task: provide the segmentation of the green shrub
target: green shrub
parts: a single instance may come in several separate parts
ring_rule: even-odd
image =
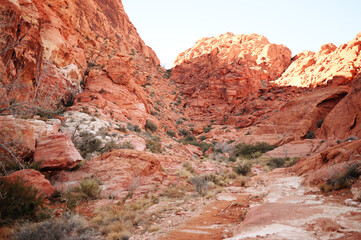
[[[184,129],[180,129],[178,132],[179,135],[182,136],[187,136],[192,134],[188,131],[189,130]]]
[[[78,149],[83,158],[86,158],[89,153],[98,152],[102,152],[102,148],[101,147],[102,143],[100,139],[96,138],[96,137],[93,133],[84,131],[79,134],[79,136],[82,138],[74,142],[75,147]]]
[[[85,199],[95,199],[99,198],[101,191],[101,189],[97,180],[92,178],[85,178],[80,182],[79,189],[79,193],[80,191],[83,195]]]
[[[237,165],[238,166],[233,167],[234,172],[238,174],[238,175],[242,175],[244,176],[248,175],[251,171],[251,167],[250,164],[242,162]]]
[[[168,135],[171,137],[175,137],[176,135],[176,133],[174,131],[170,130],[168,130],[167,132],[167,136]]]
[[[290,158],[286,157],[288,158],[272,158],[268,161],[266,165],[270,167],[271,171],[272,170],[276,168],[289,167],[295,164],[299,159],[300,158]]]
[[[211,125],[206,126],[208,127],[203,127],[204,132],[207,133],[211,131],[212,127]]]
[[[315,135],[313,131],[311,130],[308,132],[307,133],[305,136],[306,139],[314,139],[315,137]]]
[[[203,141],[207,139],[208,138],[204,135],[203,135],[201,136],[200,137],[200,141]]]
[[[150,131],[154,133],[156,131],[157,131],[158,128],[157,125],[156,125],[150,120],[148,119],[146,120],[145,129]]]
[[[0,194],[1,192],[0,201],[0,225],[6,224],[18,219],[34,219],[38,211],[42,209],[43,197],[34,186],[26,186],[24,182],[21,178],[17,178],[8,182],[5,178],[0,178]]]
[[[320,119],[317,123],[317,127],[320,128],[321,128],[322,125],[324,121],[324,119]]]
[[[105,145],[101,152],[107,152],[113,149],[133,149],[135,148],[133,144],[129,141],[121,142],[123,143],[118,144],[114,141],[113,140],[109,142],[105,144]]]
[[[239,157],[241,156],[247,158],[254,158],[254,157],[269,151],[273,150],[276,146],[270,145],[266,143],[262,142],[261,143],[251,144],[244,144],[246,143],[237,144],[234,149],[231,156],[235,157]]]
[[[177,119],[176,122],[177,126],[178,125],[184,124],[183,123],[182,119]]]

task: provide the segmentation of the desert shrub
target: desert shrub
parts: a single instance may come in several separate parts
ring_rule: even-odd
[[[236,157],[242,156],[243,157],[249,158],[253,158],[256,156],[272,150],[277,146],[270,145],[264,142],[260,142],[260,143],[253,144],[249,144],[241,143],[236,145],[233,151],[231,156]]]
[[[130,123],[127,123],[127,129],[130,131],[137,132],[141,132],[141,130],[139,126],[140,125],[134,125]]]
[[[80,139],[76,140],[74,143],[75,146],[79,151],[83,158],[87,158],[85,157],[90,153],[97,152],[101,152],[102,150],[101,146],[102,144],[101,140],[97,138],[96,137],[93,133],[84,131],[79,134]]]
[[[158,141],[154,139],[147,139],[146,142],[146,148],[153,153],[161,153],[162,151],[162,145],[159,139]]]
[[[195,191],[199,193],[201,196],[205,196],[207,192],[209,185],[208,186],[208,181],[202,176],[196,176],[192,178],[191,177],[190,181],[193,185],[195,189]]]
[[[306,139],[314,139],[315,137],[315,135],[313,131],[311,130],[308,132],[307,133],[305,136]]]
[[[234,172],[238,174],[238,175],[242,175],[244,176],[248,175],[251,171],[251,167],[249,163],[242,162],[240,163],[236,166],[233,167]]]
[[[164,189],[164,190],[161,194],[161,196],[173,199],[178,198],[183,198],[188,191],[190,190],[188,187],[188,185],[169,185],[168,187]]]
[[[176,135],[176,133],[174,131],[170,130],[168,130],[167,132],[167,136],[168,135],[171,137],[175,137]]]
[[[344,142],[353,141],[358,140],[358,137],[356,136],[351,136],[347,137],[347,138],[342,141]]]
[[[204,135],[203,135],[201,136],[200,137],[200,141],[203,141],[207,139],[208,138]]]
[[[221,143],[216,143],[213,148],[215,152],[224,153],[231,152],[233,149],[233,147],[229,144],[225,142],[219,142]]]
[[[212,182],[216,185],[218,185],[223,186],[224,184],[224,178],[222,176],[212,173],[208,173],[210,174],[203,175],[203,177],[206,181],[211,182]]]
[[[113,149],[133,149],[135,148],[133,144],[129,141],[126,141],[119,144],[117,143],[113,140],[109,142],[105,144],[105,145],[101,152],[107,152]]]
[[[331,191],[333,190],[337,190],[350,187],[361,175],[361,163],[354,163],[345,167],[344,171],[340,173],[335,173],[331,178],[327,180],[326,184],[324,184],[320,185],[320,189],[325,192]]]
[[[206,126],[208,127],[203,127],[204,132],[207,133],[211,131],[212,127],[211,125]]]
[[[27,224],[19,228],[15,235],[17,240],[37,240],[41,239],[58,240],[66,240],[89,239],[102,239],[99,233],[95,232],[94,229],[90,228],[87,223],[85,219],[77,215],[73,215],[69,217],[65,214],[62,218],[57,219],[53,218],[39,223]]]
[[[321,128],[322,125],[324,121],[324,119],[320,119],[317,123],[317,127],[320,128]]]
[[[150,131],[154,133],[156,131],[157,131],[158,128],[156,124],[155,124],[150,120],[148,119],[146,120],[145,129]]]
[[[177,119],[176,122],[177,126],[178,125],[184,124],[183,123],[182,119]]]
[[[185,129],[179,129],[178,134],[181,136],[188,136],[192,134],[187,130]]]
[[[191,173],[194,173],[195,171],[193,166],[191,162],[187,161],[185,163],[184,161],[182,165],[184,169]]]
[[[80,201],[99,198],[101,191],[101,189],[97,180],[93,178],[84,178],[79,184],[79,185],[69,189],[69,190],[62,194],[62,200],[67,204],[67,208],[72,211],[73,211]]]
[[[287,162],[290,161],[290,158],[272,158],[267,162],[267,166],[271,167],[269,168],[272,169],[284,167]]]
[[[9,181],[3,178],[0,178],[0,215],[0,225],[6,224],[18,219],[34,219],[38,211],[42,209],[43,198],[35,187],[31,186],[26,186],[24,182],[21,178],[17,178],[13,180]]]
[[[202,152],[205,153],[212,145],[205,142],[198,142],[196,138],[193,135],[189,134],[187,135],[181,139],[179,141],[185,145],[188,144],[196,146],[201,148]]]

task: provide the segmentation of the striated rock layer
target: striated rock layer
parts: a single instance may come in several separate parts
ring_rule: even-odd
[[[331,43],[323,45],[318,53],[310,51],[305,51],[295,56],[292,63],[277,81],[275,82],[280,85],[289,85],[303,87],[314,87],[327,84],[337,85],[350,83],[355,76],[360,73],[361,59],[361,32],[354,39],[338,47]]]

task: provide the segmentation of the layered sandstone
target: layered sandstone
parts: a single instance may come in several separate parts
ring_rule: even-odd
[[[55,134],[43,137],[37,140],[37,145],[33,157],[35,162],[40,163],[40,168],[43,170],[64,170],[73,168],[83,159],[78,151],[74,146],[71,140],[62,134]]]
[[[327,84],[334,85],[346,84],[350,83],[355,76],[360,73],[361,57],[360,51],[361,49],[361,32],[354,39],[338,47],[331,43],[321,46],[320,52],[305,51],[295,56],[292,63],[277,81],[275,82],[280,85],[289,85],[301,87],[314,87]]]

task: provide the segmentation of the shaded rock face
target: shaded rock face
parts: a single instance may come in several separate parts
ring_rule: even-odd
[[[40,194],[44,195],[45,197],[49,197],[54,193],[55,189],[45,177],[44,175],[37,171],[32,169],[26,169],[18,171],[17,171],[11,174],[6,177],[9,181],[12,181],[17,178],[23,179],[24,182],[26,186],[30,185],[38,189]]]
[[[309,51],[305,51],[295,56],[293,62],[276,82],[278,85],[289,85],[303,87],[314,87],[327,84],[334,85],[349,84],[356,75],[360,73],[361,57],[360,53],[361,47],[361,32],[354,39],[338,47],[332,44],[327,44],[323,45],[318,53]]]
[[[359,74],[353,81],[351,88],[349,92],[335,107],[326,117],[321,129],[321,136],[325,138],[338,139],[342,139],[346,138],[350,136],[356,136],[361,139],[361,98],[360,100],[361,92],[361,74]]]
[[[182,86],[183,92],[187,100],[185,104],[188,108],[198,111],[222,115],[230,112],[232,106],[238,98],[244,98],[251,93],[256,92],[261,88],[267,85],[267,82],[276,79],[283,73],[290,63],[291,59],[291,52],[287,47],[270,43],[265,37],[257,34],[247,35],[234,35],[230,32],[217,37],[211,38],[202,38],[196,43],[194,47],[180,54],[175,62],[175,66],[172,72],[172,79]]]

